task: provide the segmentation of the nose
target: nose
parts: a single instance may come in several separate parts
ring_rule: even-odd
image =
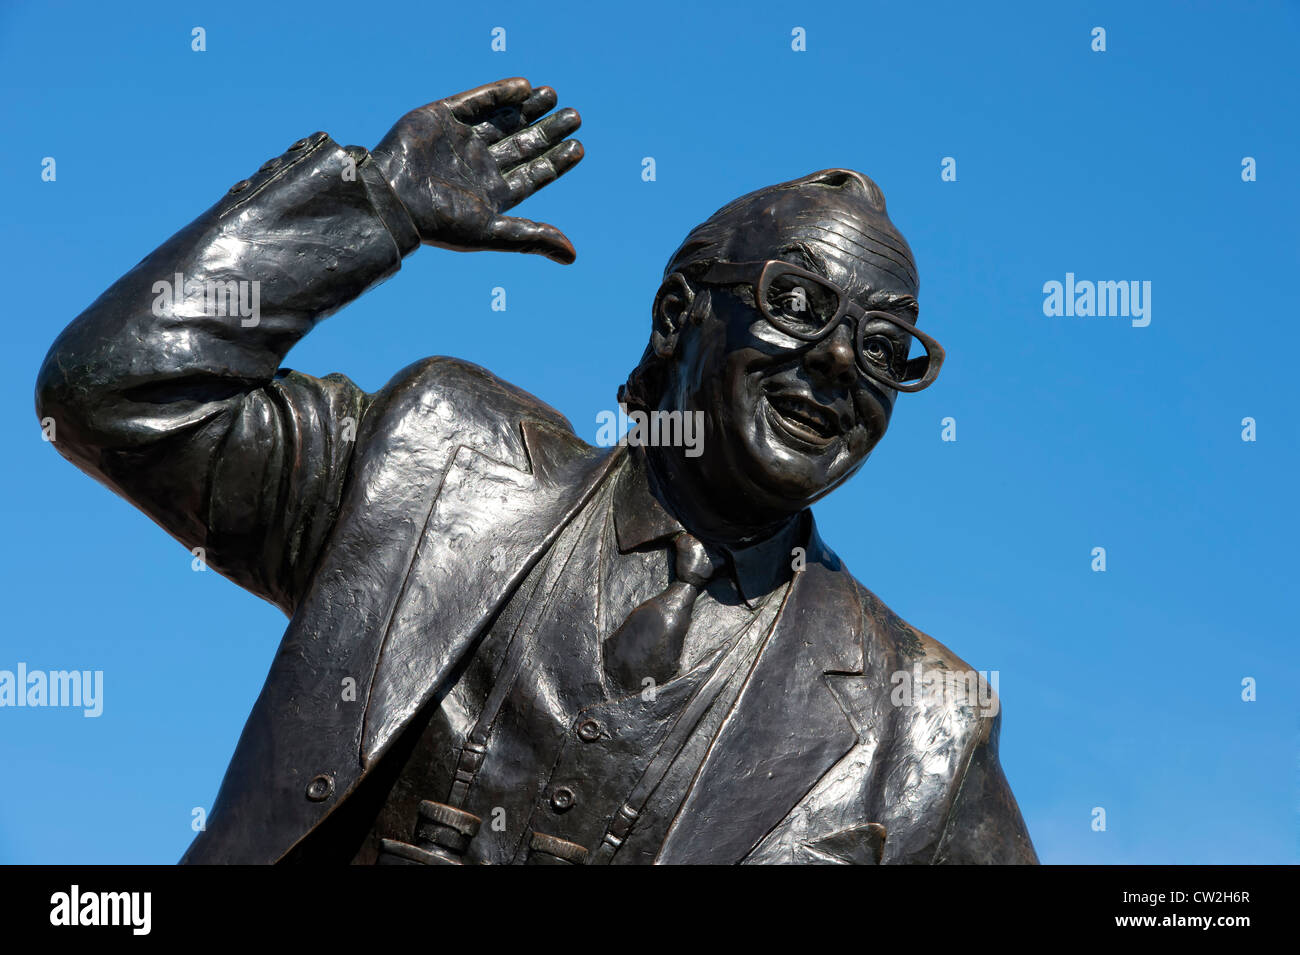
[[[803,363],[810,373],[825,386],[852,386],[856,380],[856,365],[849,323],[842,322],[835,330],[806,353]]]

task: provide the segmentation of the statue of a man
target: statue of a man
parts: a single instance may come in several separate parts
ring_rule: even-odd
[[[996,755],[1000,711],[983,680],[954,691],[971,669],[943,645],[900,620],[849,574],[816,533],[808,506],[853,475],[885,432],[896,397],[933,382],[943,350],[917,326],[917,269],[875,183],[855,171],[830,169],[738,198],[695,229],[671,258],[653,304],[650,344],[618,395],[635,426],[628,442],[606,450],[584,444],[557,411],[477,366],[445,357],[415,362],[372,395],[338,374],[319,379],[280,367],[286,352],[319,321],[391,275],[418,246],[537,253],[568,264],[575,250],[556,227],[503,214],[581,160],[577,112],[556,107],[555,91],[514,77],[440,100],[405,115],[374,150],[339,146],[322,132],[295,142],[122,277],[59,336],[38,376],[38,415],[56,419],[59,452],[137,506],[231,580],[279,606],[292,618],[207,821],[182,861],[202,863],[1001,863],[1038,861]]]

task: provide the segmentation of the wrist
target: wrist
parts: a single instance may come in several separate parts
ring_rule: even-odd
[[[346,149],[355,158],[357,175],[363,186],[371,205],[392,236],[402,258],[408,255],[421,245],[421,239],[418,229],[405,205],[401,200],[388,175],[392,159],[382,152],[370,152],[361,147],[350,146]]]

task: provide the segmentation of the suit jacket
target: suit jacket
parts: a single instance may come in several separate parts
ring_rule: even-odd
[[[614,455],[581,442],[559,412],[476,366],[444,357],[417,361],[378,392],[368,395],[343,376],[313,377],[280,368],[284,355],[316,322],[395,272],[419,241],[410,220],[365,153],[318,134],[295,143],[127,273],[72,323],[54,343],[37,380],[38,416],[55,420],[56,449],[137,506],[228,578],[281,607],[292,618],[208,818],[183,863],[271,863],[285,859],[349,798],[448,679],[540,556],[606,475]],[[944,646],[899,619],[850,575],[814,532],[805,570],[798,574],[756,667],[715,739],[659,858],[665,862],[1036,862],[1036,856],[996,756],[1000,710],[922,693],[904,707],[891,699],[892,673],[970,669]],[[260,315],[227,314],[209,295],[178,296],[175,288],[216,289],[257,281]]]

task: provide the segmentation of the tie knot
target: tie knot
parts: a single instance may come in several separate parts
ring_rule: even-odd
[[[710,554],[705,545],[697,538],[684,531],[675,537],[675,574],[678,579],[695,587],[703,588],[708,582],[721,569],[721,561]]]

